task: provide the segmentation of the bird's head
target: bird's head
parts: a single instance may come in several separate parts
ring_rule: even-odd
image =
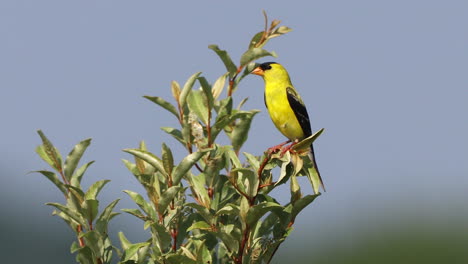
[[[252,71],[251,73],[257,75],[262,76],[265,81],[275,81],[273,80],[282,81],[289,81],[289,77],[288,73],[284,67],[280,64],[275,62],[266,62],[261,64]]]

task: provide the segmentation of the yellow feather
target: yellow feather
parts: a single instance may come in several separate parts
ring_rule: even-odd
[[[303,139],[304,137],[304,133],[288,100],[287,95],[287,87],[294,89],[287,72],[280,64],[271,64],[272,68],[264,72],[265,90],[265,100],[269,114],[275,126],[284,136],[293,141]]]

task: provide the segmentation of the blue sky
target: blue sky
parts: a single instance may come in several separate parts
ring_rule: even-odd
[[[65,155],[81,138],[93,137],[93,142],[84,160],[97,160],[88,174],[87,183],[103,178],[113,180],[103,193],[104,201],[122,197],[121,208],[134,206],[121,191],[125,189],[142,191],[119,159],[131,158],[120,149],[136,146],[140,140],[146,140],[151,151],[159,153],[161,142],[178,145],[158,128],[176,125],[176,121],[145,99],[142,95],[157,95],[170,99],[170,81],[176,80],[182,83],[193,73],[200,71],[212,82],[226,71],[217,57],[207,46],[214,43],[229,51],[232,58],[238,60],[252,35],[263,29],[262,9],[294,31],[271,41],[265,48],[277,52],[279,58],[260,60],[281,62],[289,71],[292,81],[307,104],[313,129],[326,128],[316,145],[316,153],[327,191],[316,203],[299,217],[293,241],[307,240],[311,231],[310,224],[327,227],[321,230],[338,230],[326,237],[339,239],[343,231],[350,232],[349,226],[376,222],[389,212],[397,220],[401,214],[423,219],[428,215],[436,222],[447,221],[431,215],[468,215],[466,204],[468,180],[468,124],[466,114],[468,110],[468,22],[467,1],[312,1],[294,4],[281,1],[226,2],[214,1],[191,1],[187,3],[143,1],[1,1],[0,6],[0,119],[2,123],[0,135],[0,189],[3,198],[0,204],[3,211],[20,213],[11,218],[27,226],[31,217],[50,223],[60,223],[49,215],[51,210],[42,204],[49,201],[60,201],[60,195],[49,182],[37,175],[24,175],[29,171],[46,167],[33,151],[40,141],[35,131],[41,128]],[[257,154],[284,139],[274,128],[263,105],[263,81],[254,75],[245,79],[235,97],[237,102],[249,96],[246,108],[263,110],[255,119],[245,151]],[[124,215],[115,225],[116,229],[138,230],[140,226]],[[134,231],[135,239],[144,238],[144,231]]]

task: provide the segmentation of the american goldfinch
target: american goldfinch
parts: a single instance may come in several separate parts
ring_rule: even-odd
[[[312,135],[309,117],[305,106],[300,96],[292,84],[287,70],[280,64],[273,62],[267,62],[259,65],[251,73],[263,77],[265,84],[264,100],[270,116],[277,129],[289,140],[284,143],[277,146],[277,148],[287,143],[292,142],[290,146],[283,150],[286,151],[299,141]],[[310,148],[309,156],[318,175],[323,189],[325,190],[316,162],[314,153],[313,144]]]

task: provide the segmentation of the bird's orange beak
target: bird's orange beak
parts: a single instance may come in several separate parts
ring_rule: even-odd
[[[256,67],[251,73],[256,75],[263,76],[264,76],[264,71],[265,70],[261,69],[261,67]]]

